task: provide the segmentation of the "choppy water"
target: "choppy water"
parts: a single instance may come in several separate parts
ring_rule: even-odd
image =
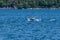
[[[54,10],[53,8],[53,10],[49,9],[43,9],[39,10],[0,10],[0,40],[60,40],[60,10],[58,9]],[[33,18],[34,17],[42,20],[38,22],[37,21],[33,21],[29,22],[28,23],[27,18]]]

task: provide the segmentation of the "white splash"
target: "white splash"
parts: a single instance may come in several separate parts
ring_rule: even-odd
[[[41,19],[34,19],[37,21],[41,21]]]
[[[27,21],[41,21],[41,19],[33,18],[27,18]]]
[[[56,21],[56,19],[51,19],[48,21],[52,21],[50,22]]]
[[[27,21],[31,21],[30,18],[27,18]]]

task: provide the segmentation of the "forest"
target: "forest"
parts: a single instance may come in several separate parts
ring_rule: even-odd
[[[23,9],[32,8],[60,8],[60,0],[0,0],[0,8],[11,8],[15,9],[15,8],[19,9]]]

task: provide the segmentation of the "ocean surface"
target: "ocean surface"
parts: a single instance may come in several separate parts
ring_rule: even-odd
[[[24,10],[0,10],[0,40],[60,40],[60,9],[41,9],[37,10],[33,9],[32,10],[26,9],[22,9]],[[28,21],[27,18],[34,18],[34,17],[38,19],[41,19],[41,21]]]

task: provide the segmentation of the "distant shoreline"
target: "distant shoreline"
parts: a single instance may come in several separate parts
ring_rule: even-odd
[[[34,9],[38,9],[36,10],[43,9],[60,9],[60,8],[25,8],[28,9],[32,9],[30,10]],[[18,8],[7,8],[3,7],[5,8],[0,8],[1,9],[16,9]],[[22,9],[24,9],[23,7]],[[18,9],[18,10],[19,10],[20,9]]]

